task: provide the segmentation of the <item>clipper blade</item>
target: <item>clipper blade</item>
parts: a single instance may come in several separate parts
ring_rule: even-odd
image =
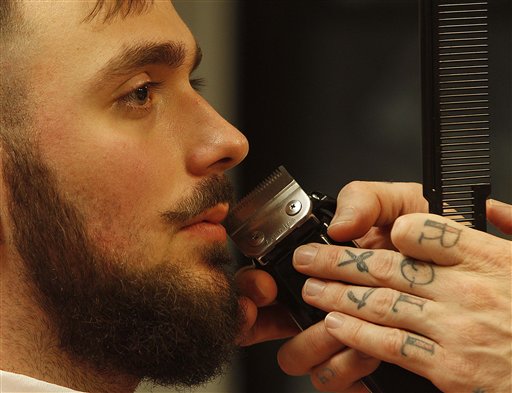
[[[303,222],[311,212],[311,203],[309,197],[284,167],[280,166],[259,184],[232,209],[226,221],[226,227],[228,234],[246,256],[255,258],[259,258],[274,247],[284,235]],[[290,203],[296,207],[296,211],[290,211]]]
[[[255,210],[264,206],[269,201],[274,198],[283,190],[294,183],[296,182],[282,165],[275,170],[266,178],[257,185],[251,192],[241,199],[235,207],[231,211],[227,221],[227,227],[232,228],[239,227],[239,224],[245,222],[250,216],[254,214]]]

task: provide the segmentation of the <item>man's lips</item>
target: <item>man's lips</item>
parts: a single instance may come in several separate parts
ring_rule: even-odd
[[[185,227],[197,224],[203,222],[214,224],[220,224],[226,218],[229,211],[229,204],[219,204],[214,207],[209,209],[208,209],[189,220],[182,226]]]
[[[180,230],[188,233],[208,239],[208,240],[225,241],[227,236],[225,228],[221,224],[227,216],[229,209],[229,204],[219,204],[214,207],[206,210],[185,223]]]

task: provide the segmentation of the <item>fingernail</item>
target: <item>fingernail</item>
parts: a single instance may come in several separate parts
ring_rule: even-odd
[[[489,199],[488,202],[492,207],[500,209],[509,209],[509,205],[506,204],[506,203],[493,199]]]
[[[311,278],[306,281],[305,286],[305,291],[307,295],[312,296],[316,296],[321,293],[324,289],[326,285],[324,282],[319,280]]]
[[[344,318],[341,314],[333,312],[331,312],[326,316],[325,321],[325,326],[329,329],[336,329],[341,328],[344,322]]]
[[[354,220],[355,216],[355,212],[354,208],[341,208],[335,215],[331,221],[331,225],[338,225],[352,222]]]
[[[296,249],[294,253],[294,257],[293,259],[295,264],[300,265],[306,265],[312,263],[315,258],[318,251],[319,250],[315,247],[308,245],[304,246],[302,246]]]

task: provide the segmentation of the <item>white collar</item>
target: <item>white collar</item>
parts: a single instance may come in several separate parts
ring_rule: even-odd
[[[45,382],[23,375],[0,370],[0,392],[5,393],[14,393],[18,392],[29,393],[65,393],[73,392],[77,393],[77,391]]]

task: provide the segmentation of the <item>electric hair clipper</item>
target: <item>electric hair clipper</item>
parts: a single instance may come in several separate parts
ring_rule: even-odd
[[[319,193],[307,194],[282,165],[252,191],[240,201],[231,212],[226,223],[228,234],[245,256],[251,258],[257,268],[264,270],[272,275],[278,285],[278,301],[287,306],[293,319],[301,329],[305,329],[323,319],[326,314],[322,311],[311,306],[303,301],[301,293],[303,285],[308,277],[298,272],[293,268],[292,261],[293,252],[301,244],[311,243],[340,244],[332,240],[327,234],[327,228],[335,212],[336,203],[334,199]],[[344,243],[343,245],[354,247],[354,243]]]

